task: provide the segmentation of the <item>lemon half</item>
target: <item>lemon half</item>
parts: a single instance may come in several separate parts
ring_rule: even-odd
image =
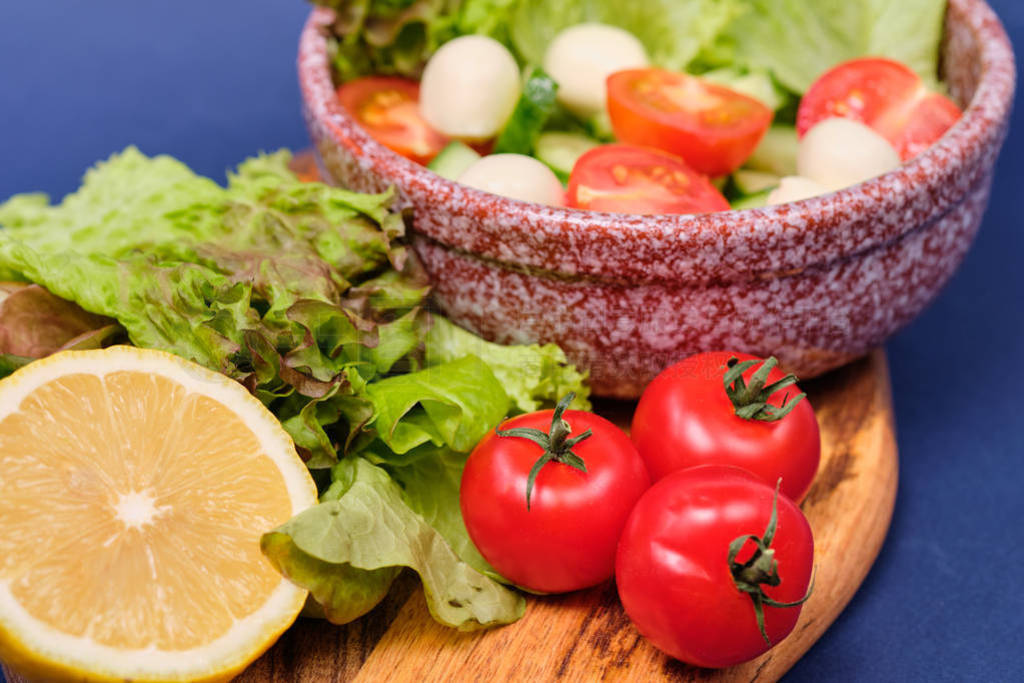
[[[167,353],[124,346],[97,351],[64,352],[30,364],[0,382],[0,659],[29,678],[89,680],[227,680],[256,658],[295,620],[307,593],[281,577],[259,551],[259,537],[316,502],[316,487],[289,438],[273,415],[237,382]]]

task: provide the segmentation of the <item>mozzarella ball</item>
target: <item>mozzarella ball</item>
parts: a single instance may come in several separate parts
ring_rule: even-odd
[[[420,84],[420,110],[428,123],[441,133],[450,137],[473,141],[491,138],[501,131],[511,115],[520,95],[521,77],[517,63],[508,49],[492,38],[476,35],[467,35],[449,41],[436,51],[426,65]]]
[[[796,176],[789,176],[781,178],[779,185],[768,194],[767,205],[775,205],[798,201],[825,194],[830,191],[827,187],[807,178]]]
[[[555,174],[543,163],[531,157],[518,154],[495,154],[481,158],[463,172],[458,178],[458,182],[492,193],[524,201],[555,206],[564,205],[564,189]]]
[[[543,68],[558,84],[558,100],[571,111],[585,118],[595,115],[606,109],[606,79],[610,74],[626,69],[647,67],[649,62],[644,46],[630,33],[620,28],[598,23],[584,23],[567,28],[559,33],[550,44],[543,59]]]
[[[864,124],[845,118],[830,118],[822,121],[809,130],[800,142],[797,158],[798,174],[823,185],[830,190],[836,190],[859,183],[897,168],[901,163],[899,155],[890,143],[882,136]]]

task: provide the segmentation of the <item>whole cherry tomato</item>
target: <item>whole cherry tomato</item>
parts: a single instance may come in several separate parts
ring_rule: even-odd
[[[641,634],[669,656],[698,666],[720,668],[755,658],[786,637],[796,625],[802,602],[808,598],[813,565],[813,538],[809,524],[795,503],[750,473],[735,467],[703,466],[677,471],[653,485],[641,498],[630,516],[619,543],[616,567],[617,587],[624,609]]]
[[[678,469],[704,464],[734,465],[749,470],[772,486],[781,478],[781,491],[798,502],[806,494],[817,471],[820,458],[820,433],[813,409],[794,385],[795,377],[785,375],[776,368],[774,358],[761,362],[752,355],[723,351],[697,354],[667,368],[645,388],[633,417],[631,435],[654,481]]]
[[[696,171],[712,176],[726,175],[736,170],[752,153],[774,118],[772,110],[761,102],[729,88],[690,75],[653,68],[618,71],[607,78],[607,99],[609,116],[616,136],[621,142],[657,148],[679,156]]]
[[[961,116],[960,108],[944,95],[929,91],[919,76],[907,66],[891,59],[868,57],[847,61],[829,70],[816,81],[801,100],[797,118],[798,133],[802,136],[819,121],[832,117],[851,118],[872,128],[892,143],[902,159],[907,160],[925,149],[941,137]]]
[[[572,399],[571,393],[554,409],[517,416],[483,439],[469,456],[461,481],[460,506],[469,536],[485,559],[504,577],[522,587],[536,592],[551,593],[571,591],[599,584],[613,576],[617,541],[633,505],[650,485],[650,478],[635,448],[624,432],[607,420],[589,412],[566,410]]]

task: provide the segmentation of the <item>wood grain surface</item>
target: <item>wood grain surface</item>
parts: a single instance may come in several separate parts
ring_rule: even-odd
[[[805,385],[821,426],[823,453],[818,475],[802,506],[814,532],[816,547],[816,578],[814,594],[804,608],[793,634],[756,661],[719,671],[696,669],[665,657],[642,639],[622,612],[613,583],[564,596],[530,597],[525,617],[515,624],[483,632],[462,633],[441,626],[431,619],[415,575],[403,574],[386,600],[365,617],[345,627],[301,618],[275,645],[236,680],[248,683],[311,683],[351,681],[564,681],[623,680],[712,681],[774,681],[781,677],[823,633],[852,598],[878,554],[890,523],[897,487],[897,458],[887,365],[883,351],[878,352]],[[596,403],[596,410],[623,425],[628,423],[632,404],[620,402]],[[22,683],[21,679],[4,670],[11,683]]]

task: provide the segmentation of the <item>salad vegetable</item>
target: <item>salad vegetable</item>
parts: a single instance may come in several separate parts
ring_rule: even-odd
[[[937,86],[939,51],[947,0],[786,0],[743,0],[743,9],[716,38],[715,44],[702,55],[703,61],[767,69],[785,89],[802,96],[820,75],[835,65],[862,56],[886,57],[906,64],[932,88]]]
[[[583,134],[566,132],[553,131],[540,134],[537,140],[534,152],[537,158],[551,168],[563,183],[567,183],[571,172],[579,158],[588,151],[599,145],[597,141]]]
[[[729,209],[728,202],[706,177],[696,172],[677,157],[657,150],[629,145],[611,144],[596,147],[585,153],[578,159],[570,176],[567,202],[573,207],[600,211],[614,211],[643,214],[674,213],[696,213]]]
[[[464,143],[456,140],[451,142],[440,151],[430,162],[426,167],[439,175],[450,180],[457,180],[461,174],[481,158],[479,153]]]
[[[446,144],[447,140],[426,122],[420,111],[419,97],[420,87],[416,81],[395,77],[368,76],[343,83],[337,90],[337,96],[342,106],[378,141],[403,156],[424,164],[435,158]]]
[[[724,87],[684,74],[657,69],[621,70],[607,79],[608,110],[616,136],[623,142],[660,149],[677,155],[695,170],[709,176],[722,176],[733,172],[749,157],[771,123],[772,111],[760,101]]]
[[[496,140],[494,152],[499,154],[506,153],[529,154],[533,153],[538,139],[554,112],[556,99],[559,87],[551,77],[539,68],[535,68],[526,76],[522,92],[510,119]]]
[[[337,620],[351,619],[375,605],[403,565],[421,574],[432,613],[450,626],[469,628],[515,620],[523,611],[523,599],[504,588],[470,543],[458,508],[458,484],[468,451],[509,413],[533,411],[572,390],[586,406],[584,381],[556,346],[502,347],[479,339],[425,310],[426,280],[403,242],[403,217],[389,210],[391,194],[367,195],[298,180],[287,168],[287,152],[244,161],[223,188],[168,157],[148,158],[131,147],[88,172],[81,189],[54,206],[42,195],[17,196],[0,206],[0,280],[33,284],[8,295],[2,304],[19,308],[47,301],[58,324],[44,344],[29,339],[33,316],[4,318],[5,345],[0,365],[6,372],[27,361],[20,354],[42,355],[83,332],[95,345],[107,340],[105,329],[122,330],[133,345],[173,352],[238,380],[271,409],[293,439],[321,488],[321,503],[264,538],[264,550],[275,566],[312,593],[325,615]]]
[[[875,130],[894,146],[902,160],[909,159],[928,147],[960,118],[959,108],[945,95],[930,90],[923,79],[901,62],[881,58],[862,58],[846,62],[828,71],[817,80],[801,102],[797,117],[797,130],[802,137],[824,119],[837,116],[860,122]]]

